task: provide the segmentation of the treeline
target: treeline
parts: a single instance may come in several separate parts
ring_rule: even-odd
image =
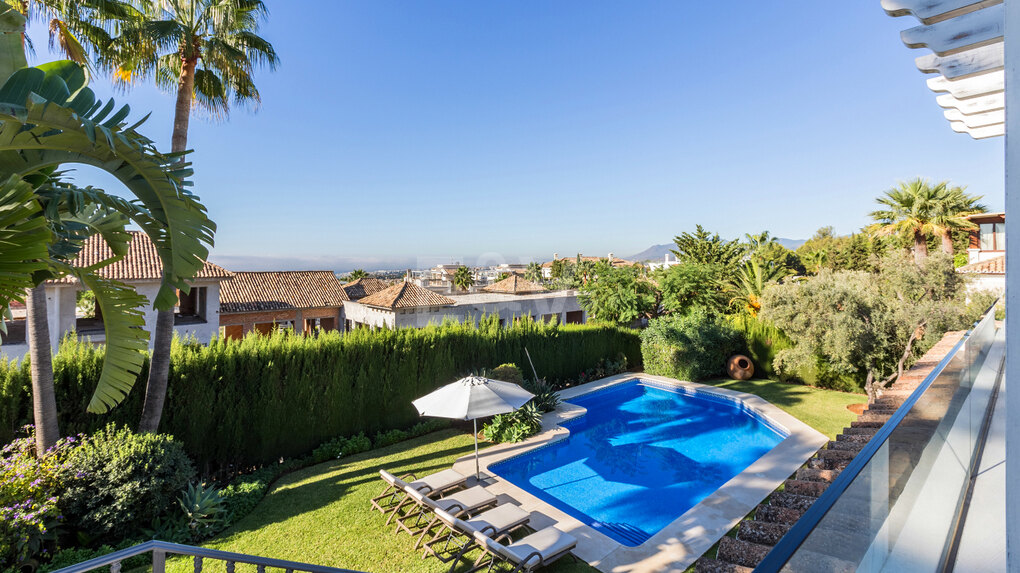
[[[305,454],[332,437],[409,427],[420,420],[410,401],[464,375],[505,363],[517,363],[530,375],[526,348],[539,375],[552,383],[572,379],[601,360],[622,355],[632,367],[642,364],[638,334],[630,329],[604,325],[547,325],[523,319],[501,328],[496,317],[486,317],[477,325],[450,323],[424,328],[323,334],[314,339],[278,333],[271,336],[250,336],[240,341],[217,340],[207,346],[176,341],[173,347],[167,401],[160,430],[183,442],[188,453],[204,471],[257,466],[284,457]],[[134,390],[122,404],[104,416],[84,411],[102,368],[103,349],[68,339],[53,361],[61,434],[90,433],[114,421],[134,428],[140,415],[146,372],[140,374]],[[28,363],[0,363],[0,443],[9,442],[21,426],[32,422]]]

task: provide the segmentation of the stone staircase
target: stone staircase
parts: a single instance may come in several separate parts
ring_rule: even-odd
[[[694,564],[696,573],[750,573],[874,435],[963,336],[963,332],[948,333],[890,388],[832,441],[817,453],[775,492],[738,525],[735,536],[725,536],[720,541],[714,558],[702,557]],[[860,539],[854,537],[853,532],[866,529],[866,525],[853,523],[859,516],[852,516],[837,530],[830,533],[835,536],[846,536],[847,559],[853,559],[853,548]],[[820,570],[836,572],[855,570],[858,563],[829,555],[817,555],[815,562]],[[933,432],[938,420],[919,420],[911,423],[911,431]],[[909,476],[909,472],[898,472],[891,468],[892,488]],[[914,455],[909,455],[906,459],[890,460],[890,464],[909,468]]]

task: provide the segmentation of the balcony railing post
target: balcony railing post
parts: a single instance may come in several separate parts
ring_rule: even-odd
[[[154,549],[152,553],[152,573],[165,573],[166,552],[159,549]]]

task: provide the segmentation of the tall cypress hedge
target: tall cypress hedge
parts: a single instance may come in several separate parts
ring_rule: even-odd
[[[240,341],[215,340],[208,346],[176,341],[172,350],[167,400],[160,428],[182,442],[199,467],[207,471],[253,466],[309,452],[325,440],[337,436],[407,427],[419,419],[410,401],[466,374],[508,362],[518,363],[526,373],[530,371],[524,351],[527,347],[539,375],[551,381],[569,379],[604,359],[625,355],[632,366],[641,365],[640,340],[633,330],[603,325],[547,325],[524,319],[500,329],[497,317],[487,317],[478,325],[451,323],[419,329],[335,332],[308,339],[280,333],[269,336],[250,336]],[[54,363],[56,388],[62,433],[91,432],[113,421],[136,427],[140,414],[146,374],[143,370],[134,389],[122,404],[106,415],[86,414],[85,408],[101,369],[102,349],[70,339],[62,344]],[[20,425],[31,422],[30,378],[26,364],[0,363],[0,443],[7,443]]]

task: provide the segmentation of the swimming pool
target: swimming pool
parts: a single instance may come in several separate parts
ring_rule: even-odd
[[[784,440],[790,433],[734,400],[683,388],[632,380],[569,401],[588,410],[584,416],[560,424],[571,432],[567,438],[489,466],[489,470],[520,488],[589,525],[622,544],[633,547],[643,543]]]

